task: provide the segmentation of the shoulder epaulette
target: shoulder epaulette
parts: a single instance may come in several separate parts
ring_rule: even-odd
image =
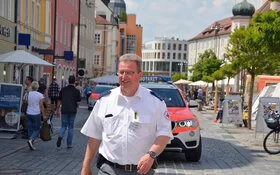
[[[102,92],[103,93],[99,94],[98,99],[100,99],[105,96],[109,95],[111,92],[109,89],[108,91]]]
[[[156,97],[161,101],[165,100],[160,96],[160,95],[153,91],[150,91],[151,94]]]

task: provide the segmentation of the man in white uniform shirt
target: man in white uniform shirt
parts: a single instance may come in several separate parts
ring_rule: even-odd
[[[91,164],[95,155],[98,155],[97,167],[99,167],[99,175],[107,174],[116,175],[127,173],[132,174],[154,174],[153,166],[156,162],[156,157],[162,152],[169,141],[173,137],[171,129],[171,122],[168,117],[166,105],[161,97],[147,89],[139,85],[142,75],[142,63],[141,58],[134,54],[126,54],[119,58],[118,69],[119,87],[105,93],[100,96],[83,128],[81,132],[89,137],[81,174],[84,175],[91,175]]]

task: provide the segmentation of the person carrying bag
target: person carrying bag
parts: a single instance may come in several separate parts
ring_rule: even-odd
[[[40,133],[40,137],[43,141],[47,141],[51,140],[51,130],[50,126],[48,122],[49,118],[48,120],[43,120],[42,124],[41,125]]]

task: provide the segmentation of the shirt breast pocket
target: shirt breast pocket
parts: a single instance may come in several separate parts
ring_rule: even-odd
[[[139,126],[139,128],[137,132],[138,133],[143,136],[145,136],[150,135],[155,133],[156,127],[152,121],[152,119],[146,116],[141,116],[140,114],[138,122]]]
[[[104,131],[107,136],[114,136],[112,135],[117,134],[120,127],[118,127],[120,122],[119,117],[117,116],[109,116],[111,117],[107,117],[104,119],[103,128],[104,126]]]

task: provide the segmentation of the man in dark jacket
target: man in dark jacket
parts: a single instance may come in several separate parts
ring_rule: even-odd
[[[77,111],[77,108],[81,101],[80,91],[76,89],[74,85],[75,83],[75,77],[73,76],[69,76],[69,85],[63,88],[62,89],[59,94],[56,111],[56,117],[60,117],[59,109],[61,104],[61,127],[59,135],[57,142],[57,147],[61,146],[62,137],[63,138],[68,127],[67,142],[67,148],[72,148],[72,144],[73,134],[74,123]]]

